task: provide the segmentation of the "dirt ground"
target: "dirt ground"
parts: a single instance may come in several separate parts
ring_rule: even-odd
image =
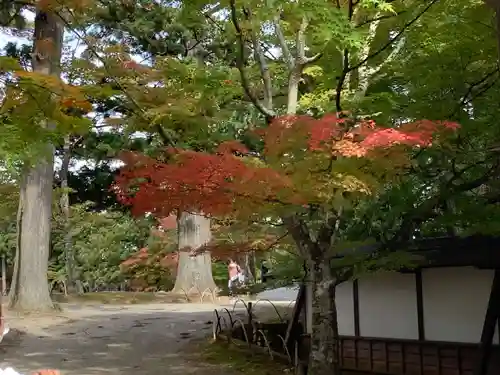
[[[63,312],[48,316],[40,316],[32,318],[7,315],[7,321],[12,330],[0,345],[0,367],[10,366],[23,373],[27,374],[38,369],[48,368],[59,369],[63,375],[128,374],[168,375],[185,374],[221,374],[220,368],[214,368],[193,357],[193,348],[195,343],[211,335],[215,308],[220,309],[221,305],[203,304],[167,304],[150,303],[130,305],[98,305],[62,304]],[[262,306],[264,310],[269,308]]]
[[[34,318],[8,317],[8,324],[13,329],[0,345],[0,367],[12,366],[17,370],[26,374],[37,369],[52,368],[61,370],[63,375],[126,374],[200,374],[207,371],[188,359],[183,352],[193,340],[203,338],[209,335],[212,329],[213,311],[216,306],[205,304],[146,304],[142,305],[87,306],[73,305],[63,305],[64,311],[54,316],[47,316]]]

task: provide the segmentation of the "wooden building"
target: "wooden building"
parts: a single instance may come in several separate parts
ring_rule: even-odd
[[[412,243],[410,250],[420,257],[419,267],[411,270],[370,274],[342,284],[337,288],[337,299],[339,330],[341,337],[340,353],[342,369],[349,371],[395,375],[500,375],[499,321],[500,317],[500,238],[476,236],[464,238],[446,238],[418,240]]]

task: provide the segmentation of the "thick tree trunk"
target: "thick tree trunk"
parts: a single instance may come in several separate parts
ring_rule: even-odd
[[[203,253],[192,257],[189,251],[181,251],[185,248],[196,249],[207,243],[211,240],[210,219],[198,215],[186,213],[182,213],[178,220],[179,251],[180,250],[176,280],[173,292],[195,294],[203,294],[207,289],[214,293],[216,287],[212,274],[212,265],[210,253]]]
[[[29,311],[36,311],[52,309],[53,305],[50,297],[47,276],[48,260],[50,249],[51,221],[52,211],[52,193],[54,154],[53,145],[47,144],[45,157],[37,161],[35,165],[26,166],[23,175],[23,180],[21,185],[18,218],[18,247],[16,254],[14,274],[10,296],[10,306],[15,309]],[[61,56],[63,36],[63,23],[56,14],[38,8],[36,12],[34,34],[34,48],[32,66],[34,71],[42,74],[59,76],[60,71],[59,65]],[[39,126],[50,126],[49,122]]]
[[[18,248],[16,252],[14,275],[10,295],[10,308],[26,311],[35,311],[52,309],[53,305],[50,297],[47,276],[48,261],[50,248],[53,162],[52,158],[47,158],[28,170],[25,174],[19,203],[18,240]]]
[[[312,275],[314,279],[312,306],[313,324],[311,340],[311,348],[308,375],[340,375],[338,340],[338,327],[335,295],[336,281],[329,266],[329,261],[322,260],[315,260],[314,271]]]

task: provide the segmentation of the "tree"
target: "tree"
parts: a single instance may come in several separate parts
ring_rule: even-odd
[[[499,171],[497,161],[498,127],[494,125],[499,115],[497,107],[491,104],[500,100],[496,39],[491,27],[491,11],[480,2],[437,2],[432,9],[432,17],[425,17],[405,33],[405,43],[400,53],[401,58],[384,68],[385,75],[369,91],[371,103],[363,103],[368,114],[381,110],[380,120],[397,124],[409,118],[447,119],[461,123],[460,135],[443,150],[429,150],[419,153],[412,169],[405,178],[382,196],[376,198],[373,206],[367,210],[367,216],[358,216],[360,226],[355,232],[357,236],[368,233],[379,241],[410,240],[415,236],[475,233],[499,233],[493,221],[484,218],[497,216],[498,206],[494,197],[498,194],[496,178]],[[427,72],[415,68],[415,64],[424,68]]]
[[[215,292],[216,286],[212,274],[212,260],[210,252],[203,252],[199,254],[195,254],[185,251],[186,248],[200,248],[207,244],[211,239],[211,235],[210,220],[194,211],[194,213],[186,212],[182,212],[178,220],[178,235],[179,257],[175,283],[173,292],[189,294],[195,292],[202,296],[207,290],[211,294]]]
[[[101,109],[123,114],[129,118],[125,127],[126,131],[138,130],[158,133],[148,136],[149,150],[156,146],[155,137],[167,145],[180,138],[191,143],[193,147],[203,147],[205,137],[200,133],[193,137],[194,129],[200,130],[213,109],[210,100],[203,104],[203,115],[193,116],[192,96],[198,91],[204,77],[195,73],[197,85],[190,85],[191,97],[183,97],[176,92],[170,92],[168,101],[178,100],[168,117],[164,118],[155,114],[156,108],[142,107],[143,99],[134,96],[135,88],[130,85],[130,80],[126,83],[119,78],[125,67],[121,67],[120,72],[116,70],[117,56],[130,60],[130,52],[138,53],[154,63],[158,61],[162,63],[162,56],[175,56],[179,61],[177,65],[171,64],[162,67],[171,70],[180,77],[193,74],[193,67],[199,68],[209,56],[200,50],[208,43],[199,35],[205,32],[208,20],[197,12],[190,14],[177,6],[145,0],[132,5],[127,3],[96,3],[94,16],[98,24],[91,33],[85,32],[81,35],[89,35],[99,40],[98,44],[88,46],[89,55],[95,56],[102,52],[104,66],[101,71],[113,89],[113,95],[108,95],[100,101]],[[211,274],[211,258],[205,254],[198,257],[181,257],[175,290],[214,290],[215,286]],[[182,233],[181,237],[185,243],[206,243],[211,239],[209,218],[191,213],[187,213],[179,216],[179,227]],[[120,40],[128,47],[119,52],[116,47],[116,39]],[[139,68],[139,64],[129,61],[131,67]],[[113,47],[108,49],[102,48],[102,44]],[[151,14],[155,14],[154,20],[150,19]],[[200,237],[203,233],[206,237],[204,240]],[[168,29],[168,38],[164,35]],[[200,280],[197,275],[204,275]]]
[[[10,298],[10,307],[30,311],[52,309],[52,304],[46,282],[40,282],[46,279],[50,242],[50,228],[52,201],[53,149],[52,144],[47,144],[44,159],[32,166],[26,165],[21,178],[21,187],[18,214],[18,235],[19,243],[16,258]],[[38,8],[35,19],[33,60],[32,64],[33,72],[49,76],[52,75],[58,77],[63,35],[63,26],[57,15],[49,11]],[[45,120],[39,125],[46,128],[53,126]]]
[[[308,265],[313,281],[314,296],[311,370],[313,374],[325,374],[337,369],[337,363],[334,359],[336,348],[335,287],[346,275],[335,273],[329,265],[335,250],[335,239],[339,225],[339,210],[349,210],[348,202],[353,205],[365,195],[370,195],[388,179],[395,178],[409,160],[404,146],[428,147],[437,130],[455,129],[457,125],[450,123],[419,122],[408,124],[397,130],[377,127],[373,122],[342,118],[331,114],[317,120],[306,116],[288,116],[274,120],[267,129],[260,129],[265,148],[258,156],[253,155],[242,145],[237,142],[221,144],[217,153],[213,154],[192,151],[170,150],[171,163],[163,163],[156,159],[134,154],[127,154],[122,157],[126,165],[117,181],[117,191],[124,202],[131,203],[136,212],[153,212],[157,215],[167,215],[178,210],[189,212],[195,210],[213,216],[229,215],[244,220],[264,220],[269,216],[282,221]]]
[[[45,310],[53,307],[47,288],[47,268],[50,246],[50,230],[52,202],[53,157],[54,145],[69,130],[86,128],[89,124],[87,120],[81,116],[75,116],[73,109],[79,109],[78,113],[86,113],[90,108],[84,97],[74,86],[63,83],[59,78],[63,31],[63,22],[58,14],[58,10],[48,4],[37,4],[33,38],[32,61],[30,66],[25,65],[24,54],[19,55],[21,62],[11,58],[2,58],[1,64],[6,83],[6,91],[1,108],[3,129],[9,129],[9,136],[3,139],[2,152],[7,155],[7,165],[18,173],[20,188],[17,224],[18,237],[13,280],[10,297],[10,307],[23,310]],[[6,12],[13,12],[18,16],[21,9],[18,5],[7,1]]]

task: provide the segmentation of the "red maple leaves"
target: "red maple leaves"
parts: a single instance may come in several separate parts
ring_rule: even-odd
[[[178,252],[169,253],[165,254],[165,253],[154,254],[149,252],[148,248],[142,248],[121,263],[122,270],[126,270],[138,265],[147,266],[147,265],[159,263],[161,267],[171,269],[175,273],[178,261]]]
[[[459,125],[452,122],[436,122],[425,120],[405,124],[397,129],[378,127],[373,120],[364,120],[355,122],[348,118],[341,118],[336,114],[328,114],[319,119],[315,119],[309,116],[286,116],[278,118],[272,122],[270,127],[265,132],[264,140],[267,147],[266,152],[277,152],[282,145],[291,142],[295,147],[297,138],[307,139],[309,151],[318,151],[331,152],[339,156],[352,157],[360,157],[369,156],[370,152],[379,148],[388,148],[396,145],[419,146],[425,147],[430,145],[436,134],[444,130],[457,130]]]
[[[122,159],[128,167],[123,168],[116,181],[118,188],[118,195],[122,202],[131,203],[136,213],[151,212],[159,216],[168,216],[174,211],[179,210],[191,212],[201,210],[207,214],[218,215],[227,213],[236,196],[248,198],[258,196],[262,199],[275,197],[275,190],[284,186],[284,179],[272,169],[250,167],[240,158],[229,153],[213,154],[182,150],[175,155],[176,163],[162,164],[153,159],[133,153],[123,153]]]
[[[247,215],[259,210],[263,205],[303,205],[308,203],[306,197],[310,192],[302,194],[296,173],[308,174],[307,170],[291,172],[284,167],[285,163],[292,163],[309,158],[314,165],[314,154],[336,159],[387,157],[387,153],[379,153],[379,149],[386,151],[398,145],[400,154],[408,147],[426,147],[432,144],[442,131],[457,130],[458,124],[445,122],[420,121],[406,124],[396,129],[379,127],[371,120],[356,121],[333,114],[317,119],[306,116],[285,116],[276,119],[260,134],[265,146],[262,154],[243,157],[249,154],[247,148],[235,140],[221,144],[214,154],[184,150],[170,150],[173,161],[164,164],[146,156],[134,153],[124,153],[121,158],[126,164],[116,181],[115,190],[122,202],[131,204],[136,213],[151,212],[161,217],[166,217],[175,211],[202,212],[208,215],[223,215],[243,210]]]

